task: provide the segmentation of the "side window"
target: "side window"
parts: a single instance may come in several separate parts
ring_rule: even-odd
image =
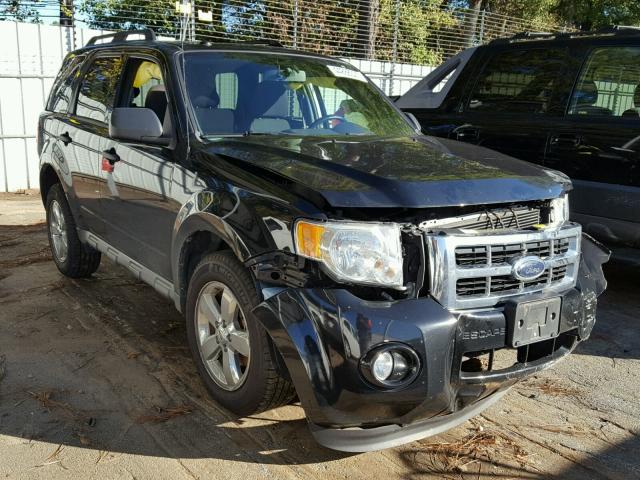
[[[151,92],[160,91],[165,92],[165,85],[159,65],[157,63],[145,60],[132,60],[129,68],[133,68],[136,72],[132,75],[133,80],[131,84],[129,100],[132,107],[145,107],[149,108],[148,104],[152,102],[152,96]]]
[[[79,74],[80,67],[85,57],[77,56],[73,55],[67,57],[59,73],[55,83],[51,91],[47,104],[46,110],[61,113],[66,112],[71,100],[73,83]]]
[[[608,116],[632,118],[640,119],[640,47],[605,47],[593,50],[588,59],[581,73],[571,98],[568,115],[593,116]]]
[[[478,79],[467,106],[470,111],[481,111],[544,114],[549,110],[551,97],[556,83],[568,58],[566,52],[560,49],[535,49],[525,50],[519,49],[498,53],[489,59]]]
[[[90,118],[103,122],[107,122],[109,112],[113,108],[116,90],[122,69],[122,59],[119,57],[96,58],[87,71],[80,85],[75,113],[79,116]]]

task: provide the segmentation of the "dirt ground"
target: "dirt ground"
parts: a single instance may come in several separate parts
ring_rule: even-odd
[[[354,455],[342,454],[319,447],[308,432],[301,407],[293,405],[248,418],[237,418],[209,400],[187,350],[184,321],[170,303],[105,259],[93,279],[71,280],[59,274],[50,258],[40,200],[37,195],[0,195],[0,478],[190,479],[319,478],[379,479],[456,478],[506,478],[621,479],[640,478],[640,280],[635,267],[608,264],[609,289],[601,299],[598,320],[592,338],[560,365],[513,388],[503,400],[482,415],[445,434],[386,451]]]

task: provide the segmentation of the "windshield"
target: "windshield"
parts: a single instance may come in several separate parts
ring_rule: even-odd
[[[389,104],[361,72],[347,64],[305,56],[235,52],[208,52],[186,52],[185,57],[185,81],[188,95],[201,133],[206,136],[254,134],[334,136],[352,135],[407,136],[415,132],[403,116]]]

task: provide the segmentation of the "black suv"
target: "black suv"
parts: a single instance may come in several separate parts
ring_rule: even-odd
[[[515,157],[561,171],[571,177],[575,189],[572,195],[571,217],[583,225],[584,230],[607,244],[640,248],[640,28],[620,27],[591,32],[557,34],[527,33],[494,41],[487,45],[466,50],[447,61],[398,100],[397,105],[418,118],[426,133],[481,145]]]
[[[596,298],[605,288],[601,265],[609,255],[566,217],[570,182],[561,174],[463,143],[426,137],[364,75],[346,62],[263,44],[185,44],[157,40],[146,30],[144,40],[129,40],[125,32],[92,41],[66,58],[39,123],[40,179],[53,257],[62,274],[73,277],[91,276],[104,254],[170,299],[185,316],[189,343],[199,372],[216,401],[242,416],[299,399],[318,442],[348,452],[384,448],[445,430],[469,418],[497,400],[515,381],[553,364],[589,336],[595,321]]]

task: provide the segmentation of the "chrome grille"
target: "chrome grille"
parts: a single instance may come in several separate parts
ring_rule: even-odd
[[[420,224],[420,228],[424,230],[443,229],[454,229],[474,231],[493,230],[525,229],[541,223],[541,213],[539,207],[519,206],[518,207],[487,210],[459,217],[450,218],[425,221]]]
[[[537,231],[506,234],[490,233],[483,235],[460,234],[452,235],[426,235],[429,252],[429,282],[431,294],[446,307],[456,309],[493,306],[510,296],[539,291],[562,291],[575,286],[580,252],[581,227],[570,223],[560,228]],[[512,261],[523,256],[537,255],[545,264],[545,270],[540,277],[527,281],[517,280],[512,274]]]
[[[521,282],[510,275],[500,275],[489,277],[480,277],[459,279],[456,284],[456,293],[458,297],[482,296],[518,292],[521,286]],[[545,270],[541,276],[534,280],[522,282],[523,289],[526,290],[532,287],[541,286],[545,286],[549,281],[549,276],[551,276],[551,283],[559,282],[563,280],[567,271],[567,266],[560,266]]]

